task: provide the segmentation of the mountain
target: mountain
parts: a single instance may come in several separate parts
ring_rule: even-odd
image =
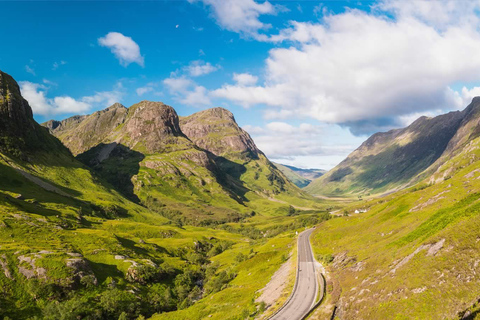
[[[141,102],[127,109],[118,104],[92,115],[73,117],[64,121],[48,121],[46,129],[35,122],[28,102],[23,99],[17,83],[8,75],[0,71],[0,138],[0,287],[0,319],[127,319],[148,318],[156,313],[163,318],[193,319],[214,319],[237,318],[239,314],[257,318],[264,310],[252,298],[267,282],[289,255],[295,242],[291,233],[329,217],[310,214],[287,216],[289,205],[276,198],[268,199],[280,186],[275,181],[262,192],[249,191],[240,180],[226,174],[214,160],[219,157],[197,146],[182,133],[175,110],[160,103]],[[181,218],[191,214],[191,224],[199,224],[195,218],[201,219],[203,210],[208,210],[205,215],[215,218],[214,228],[184,225]],[[238,183],[250,205],[256,205],[260,214],[252,217],[252,208],[241,204],[230,189],[232,183]],[[59,135],[69,146],[71,153],[49,130]],[[242,223],[218,224],[240,218]],[[129,200],[121,194],[132,196]]]
[[[337,166],[307,186],[305,190],[312,194],[328,196],[359,196],[390,192],[404,188],[429,176],[439,164],[450,156],[456,149],[458,145],[466,141],[466,135],[461,132],[469,130],[472,115],[477,113],[473,111],[479,102],[475,101],[462,112],[452,112],[432,118],[421,117],[406,128],[392,130],[387,132],[374,134]]]
[[[289,205],[284,201],[292,199],[305,207],[310,206],[312,199],[293,185],[272,165],[246,132],[240,129],[230,111],[219,108],[210,109],[180,119],[173,108],[160,102],[142,101],[128,108],[118,104],[86,116],[77,116],[61,121],[50,121],[43,124],[70,149],[73,154],[130,199],[169,217],[175,216],[184,222],[201,224],[236,221],[255,212],[266,214],[288,212]]]
[[[211,108],[180,119],[180,123],[181,129],[195,144],[219,157],[234,159],[256,159],[263,154],[256,146],[250,135],[238,126],[232,113],[224,108]]]
[[[330,275],[327,281],[331,291],[328,305],[336,307],[336,317],[343,319],[477,319],[480,314],[479,300],[480,244],[479,240],[480,228],[480,137],[477,133],[479,121],[480,100],[476,97],[470,106],[464,111],[461,123],[444,152],[428,170],[425,179],[408,188],[383,197],[354,203],[341,210],[338,214],[345,217],[330,220],[318,227],[312,239],[317,258],[323,261]],[[331,311],[324,311],[327,317],[331,319]]]
[[[299,168],[292,166],[284,165],[277,163],[273,164],[293,183],[300,188],[306,187],[311,181],[325,174],[326,170],[318,169],[307,169]]]
[[[243,188],[247,188],[262,198],[287,197],[308,199],[307,195],[296,188],[267,158],[256,146],[249,134],[239,127],[230,111],[222,108],[211,108],[180,119],[180,127],[189,139],[202,148],[214,155],[214,160],[223,172],[236,179],[235,185],[241,184]]]
[[[22,158],[25,160],[36,151],[54,151],[65,152],[66,150],[58,140],[49,135],[47,130],[36,123],[33,119],[32,110],[28,103],[21,95],[19,87],[15,80],[9,75],[0,70],[0,152]]]

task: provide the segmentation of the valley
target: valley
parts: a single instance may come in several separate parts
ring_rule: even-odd
[[[421,117],[405,128],[374,134],[332,170],[302,169],[271,162],[246,131],[239,126],[232,112],[219,107],[202,110],[187,116],[179,116],[174,108],[161,102],[144,100],[127,107],[117,103],[96,112],[38,124],[16,81],[6,73],[0,72],[0,283],[0,316],[9,319],[302,319],[479,319],[480,251],[479,197],[480,193],[480,137],[477,133],[480,114],[480,101],[477,97],[463,110],[430,118]]]

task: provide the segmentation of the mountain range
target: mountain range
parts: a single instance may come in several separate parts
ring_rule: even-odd
[[[475,98],[469,106],[462,111],[451,112],[431,118],[425,116],[421,117],[405,128],[374,134],[344,160],[326,174],[310,183],[304,190],[310,193],[318,195],[334,197],[339,196],[368,196],[374,194],[387,194],[405,188],[430,177],[436,172],[441,165],[460,152],[468,143],[479,135],[478,126],[478,118],[480,110],[480,98]]]
[[[151,209],[161,212],[167,207],[185,220],[212,223],[216,221],[236,221],[257,211],[268,211],[274,214],[282,214],[287,206],[281,202],[290,198],[303,199],[307,207],[313,199],[290,182],[266,157],[256,146],[249,134],[238,126],[232,113],[222,108],[212,108],[180,119],[174,109],[160,102],[142,101],[128,108],[118,104],[86,116],[76,116],[60,121],[49,121],[43,124],[82,162],[111,184],[126,197]],[[268,200],[275,198],[275,202]]]
[[[92,114],[72,117],[63,121],[50,121],[41,126],[35,122],[29,103],[22,97],[19,86],[11,76],[0,71],[0,287],[0,317],[7,319],[135,319],[159,313],[174,317],[194,319],[236,317],[238,313],[255,316],[262,312],[251,297],[264,286],[288,256],[295,239],[285,233],[329,218],[324,205],[295,186],[258,150],[250,136],[237,125],[232,114],[225,109],[215,108],[180,119],[173,108],[160,102],[142,101],[128,108],[118,104]]]
[[[308,169],[300,168],[288,165],[278,164],[280,163],[274,163],[277,168],[293,183],[300,188],[306,187],[310,182],[326,173],[326,170],[318,169]]]

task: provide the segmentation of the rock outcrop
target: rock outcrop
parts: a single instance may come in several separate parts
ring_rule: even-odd
[[[194,114],[190,116],[181,118],[180,125],[183,132],[187,137],[200,147],[218,156],[248,158],[258,158],[258,155],[261,153],[248,133],[238,126],[232,113],[224,108],[212,108]]]
[[[46,129],[38,125],[33,118],[32,110],[27,101],[21,95],[20,89],[16,81],[9,75],[0,70],[0,152],[23,158],[27,158],[27,156],[41,150],[54,152],[60,149],[64,149],[58,141],[50,135]]]

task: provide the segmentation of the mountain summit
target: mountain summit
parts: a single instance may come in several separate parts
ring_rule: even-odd
[[[0,152],[4,152],[8,154],[24,158],[29,154],[41,150],[48,150],[54,152],[58,148],[64,149],[56,139],[49,135],[47,131],[36,123],[33,118],[32,110],[27,101],[21,95],[19,87],[16,81],[9,75],[0,70]]]
[[[258,158],[259,153],[261,153],[248,133],[238,126],[232,113],[226,109],[217,107],[217,108],[208,109],[194,114],[190,116],[181,118],[180,125],[183,132],[196,144],[202,148],[218,156],[231,156],[241,158]]]
[[[183,216],[188,222],[217,219],[224,221],[238,220],[240,216],[264,207],[254,204],[273,197],[294,196],[310,202],[310,197],[291,184],[256,146],[249,134],[239,127],[230,111],[222,108],[209,109],[180,119],[173,108],[160,102],[142,101],[127,108],[118,104],[86,116],[76,116],[60,121],[49,121],[43,124],[67,146],[78,159],[92,168],[126,196],[154,210],[164,212],[164,206],[177,211],[176,215]],[[267,206],[265,210],[287,212],[288,206],[285,201],[277,199],[275,204]]]

